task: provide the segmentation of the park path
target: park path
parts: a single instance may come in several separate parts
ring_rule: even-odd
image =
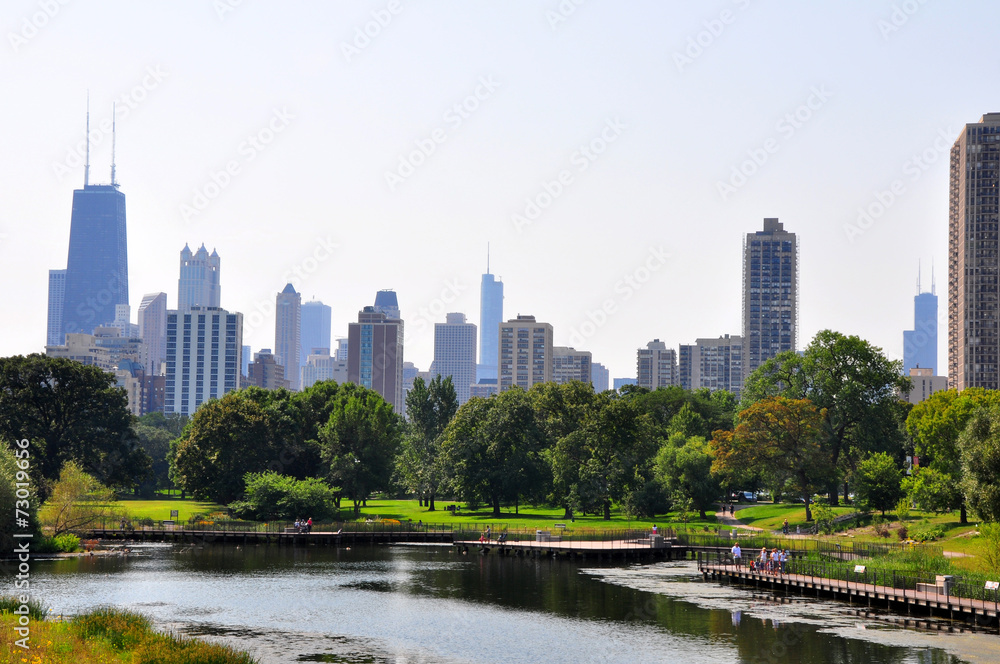
[[[737,528],[747,530],[764,532],[764,529],[759,527],[744,524],[734,517],[735,515],[724,514],[720,511],[716,511],[716,518],[718,523],[729,528]],[[737,512],[745,506],[740,506],[738,505],[734,507],[735,512]]]

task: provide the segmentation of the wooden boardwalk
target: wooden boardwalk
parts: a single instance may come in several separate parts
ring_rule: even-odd
[[[773,574],[749,570],[743,566],[699,561],[699,570],[705,578],[725,579],[775,590],[797,591],[801,595],[829,596],[855,603],[864,603],[872,607],[910,614],[945,617],[973,621],[980,624],[997,624],[1000,613],[1000,603],[947,595],[940,592],[929,592],[807,575],[793,574]]]
[[[136,541],[248,544],[274,544],[292,546],[334,546],[369,543],[376,544],[401,543],[434,543],[451,544],[453,537],[451,531],[414,530],[396,529],[380,531],[286,532],[241,531],[174,528],[141,528],[125,530],[108,528],[91,530],[81,535],[83,539],[121,540]]]
[[[459,549],[465,552],[472,550],[485,554],[494,551],[501,555],[510,555],[542,557],[597,558],[619,558],[634,559],[657,558],[672,559],[676,557],[685,557],[689,547],[679,546],[669,540],[664,540],[663,545],[654,547],[646,540],[601,540],[535,541],[531,540],[499,542],[495,540],[484,542],[477,540],[458,540],[453,543]]]

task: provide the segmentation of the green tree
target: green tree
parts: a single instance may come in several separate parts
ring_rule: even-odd
[[[826,437],[823,429],[826,413],[807,399],[790,399],[783,397],[769,397],[757,402],[740,412],[735,431],[717,431],[710,444],[714,458],[713,473],[740,468],[754,469],[764,473],[779,473],[789,479],[805,503],[807,520],[812,520],[809,501],[816,489],[828,480],[833,471],[830,455],[822,448]]]
[[[104,484],[128,490],[148,476],[150,459],[138,444],[133,429],[125,391],[115,385],[115,376],[94,366],[87,366],[70,360],[33,355],[0,358],[0,440],[30,440],[31,473],[43,499],[66,462],[73,461]]]
[[[974,411],[965,429],[959,437],[958,443],[962,461],[963,474],[961,484],[967,504],[981,519],[991,522],[1000,522],[1000,405],[992,405],[988,407],[981,407]]]
[[[458,410],[457,396],[450,376],[443,378],[439,374],[427,384],[419,377],[415,378],[413,387],[406,396],[407,415],[409,421],[396,462],[396,475],[400,483],[408,490],[417,494],[422,506],[426,502],[429,511],[435,511],[435,498],[442,482],[442,475],[439,460],[440,439],[447,425]]]
[[[686,436],[701,436],[707,439],[716,430],[733,428],[738,404],[733,394],[722,390],[711,392],[707,389],[687,390],[677,386],[659,388],[653,391],[644,390],[623,394],[622,398],[632,400],[642,413],[647,414],[662,437],[666,438],[673,433],[680,431]]]
[[[583,450],[580,437],[567,438],[580,428],[596,407],[596,400],[592,386],[578,381],[562,384],[548,382],[534,385],[529,392],[544,439],[541,453],[549,467],[551,482],[546,500],[564,508],[563,519],[572,519],[577,511],[593,511],[595,505],[585,504],[579,492],[579,472],[583,462]]]
[[[893,509],[904,495],[901,484],[903,476],[895,460],[887,454],[883,452],[870,455],[861,461],[853,474],[854,488],[857,500],[861,507],[867,510],[879,509],[883,517],[887,510]]]
[[[655,461],[656,475],[665,488],[672,501],[679,504],[690,500],[691,508],[697,510],[702,518],[706,518],[706,511],[718,499],[720,491],[719,482],[711,471],[713,460],[710,447],[703,437],[697,436],[686,438],[683,433],[676,433],[661,446]]]
[[[148,425],[142,422],[140,417],[134,424],[134,429],[139,446],[144,450],[151,460],[151,471],[146,483],[141,486],[137,485],[135,490],[150,493],[156,490],[170,488],[169,463],[170,443],[175,437],[166,429]]]
[[[52,529],[52,536],[55,537],[63,533],[84,530],[103,523],[112,523],[121,518],[124,513],[119,503],[115,502],[115,492],[85,472],[74,462],[70,461],[65,464],[48,500],[43,504],[39,514],[43,526]]]
[[[939,513],[951,512],[958,505],[964,505],[964,498],[960,485],[951,474],[941,472],[932,467],[915,468],[912,475],[903,479],[902,488],[906,495],[922,509]]]
[[[20,447],[16,442],[10,447],[6,442],[0,441],[0,510],[6,517],[0,521],[0,551],[13,552],[15,543],[13,536],[15,532],[39,532],[37,514],[37,497],[28,472],[32,461],[29,449]],[[27,519],[27,527],[17,527],[16,517]],[[28,490],[22,493],[22,498],[16,497],[19,488]],[[18,487],[18,483],[28,486]]]
[[[360,514],[360,507],[372,492],[389,489],[392,476],[393,462],[400,446],[401,419],[377,392],[351,383],[340,385],[328,423],[319,429],[320,454],[330,482],[340,487],[345,496],[353,501],[355,515]]]
[[[338,491],[317,478],[308,478],[301,480],[271,471],[263,473],[248,473],[245,477],[245,499],[229,504],[236,517],[260,520],[310,518],[325,519],[335,514],[335,495]]]
[[[888,360],[879,348],[856,336],[848,336],[824,329],[817,334],[801,356],[794,352],[781,353],[765,362],[748,377],[743,392],[743,403],[745,407],[768,397],[781,396],[791,399],[808,399],[825,413],[822,425],[822,446],[836,472],[829,475],[830,503],[838,504],[837,478],[847,476],[867,453],[884,451],[896,456],[902,452],[905,440],[904,423],[909,407],[896,396],[898,391],[907,391],[911,385],[909,378],[901,376],[901,362]]]

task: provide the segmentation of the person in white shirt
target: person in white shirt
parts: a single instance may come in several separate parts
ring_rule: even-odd
[[[737,543],[732,546],[731,552],[733,556],[734,562],[737,567],[740,567],[742,564],[742,554],[741,549],[738,543]]]

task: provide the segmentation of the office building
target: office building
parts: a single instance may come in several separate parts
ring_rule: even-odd
[[[533,315],[519,315],[515,318],[498,325],[498,388],[500,392],[516,385],[526,390],[536,383],[549,382],[553,380],[553,329],[552,324],[537,322]]]
[[[573,381],[578,381],[588,384],[592,384],[592,353],[588,351],[578,351],[570,347],[553,347],[553,381],[558,384],[564,384]]]
[[[241,355],[241,376],[245,378],[248,374],[249,368],[249,364],[252,358],[251,345],[243,345]]]
[[[938,338],[937,331],[938,301],[932,272],[931,292],[922,292],[918,274],[917,289],[917,294],[914,298],[914,329],[903,331],[903,369],[904,375],[911,369],[919,367],[930,370],[933,376],[938,365],[937,360]]]
[[[459,405],[464,404],[470,397],[470,388],[476,381],[476,361],[477,329],[475,324],[468,323],[464,313],[447,313],[445,323],[436,323],[434,327],[434,359],[430,373],[432,378],[436,376],[451,377]]]
[[[166,377],[164,387],[164,409],[166,413],[193,414],[202,403],[214,398],[219,398],[228,392],[239,389],[241,380],[243,317],[242,313],[231,313],[220,308],[202,308],[196,306],[187,311],[167,310]]]
[[[1000,208],[997,201],[1000,188],[1000,113],[987,113],[976,123],[966,124],[951,150],[949,208],[948,374],[951,387],[961,391],[969,387],[1000,389],[1000,269],[997,262],[1000,250]]]
[[[936,392],[948,389],[948,377],[934,375],[933,370],[929,368],[912,368],[907,371],[913,386],[907,394],[901,396],[910,403],[915,405],[925,400]]]
[[[591,363],[591,381],[596,393],[607,391],[610,387],[610,374],[608,368],[600,363]]]
[[[388,290],[381,290],[377,292],[374,304],[374,311],[384,313],[387,320],[400,320],[400,311],[396,293],[390,289]]]
[[[263,349],[259,352],[255,353],[253,361],[248,365],[247,384],[271,390],[282,388],[289,389],[289,384],[284,374],[284,366],[278,363],[270,349]]]
[[[314,300],[309,302],[302,303],[301,311],[300,365],[304,367],[307,362],[308,355],[312,354],[315,349],[326,349],[327,354],[331,353],[331,345],[332,308],[319,301]]]
[[[403,361],[403,322],[398,319],[387,319],[385,312],[377,312],[373,306],[367,306],[358,314],[358,323],[350,323],[348,333],[348,381],[376,391],[400,414],[404,414]]]
[[[674,386],[679,384],[677,365],[677,352],[673,349],[668,349],[664,343],[657,338],[647,344],[646,348],[640,348],[637,352],[637,384],[641,387],[652,390],[662,387]]]
[[[798,247],[796,234],[785,231],[777,218],[764,218],[762,230],[747,234],[744,241],[743,286],[743,347],[742,358],[744,379],[764,362],[782,352],[797,350]]]
[[[53,346],[62,345],[65,341],[65,333],[63,323],[63,316],[65,304],[65,287],[66,269],[59,270],[49,270],[47,325],[46,345]]]
[[[98,345],[94,334],[76,333],[69,333],[65,335],[65,344],[46,346],[45,353],[48,357],[69,359],[84,365],[95,366],[107,372],[114,372],[117,365],[113,360],[109,349]]]
[[[613,378],[613,390],[618,391],[623,387],[627,385],[637,385],[637,378]]]
[[[196,306],[203,308],[214,307],[221,307],[220,258],[215,249],[210,256],[204,244],[193,255],[187,243],[180,253],[180,274],[178,284],[178,295],[177,310],[184,312]]]
[[[480,332],[480,348],[479,363],[477,369],[477,380],[497,378],[498,336],[499,327],[503,320],[503,282],[498,280],[489,271],[489,260],[486,274],[482,274],[481,289]]]
[[[147,348],[147,361],[146,374],[151,376],[162,375],[166,352],[166,326],[167,296],[165,292],[145,294],[138,311],[139,334]]]
[[[284,376],[291,390],[296,391],[300,389],[301,377],[300,373],[301,325],[301,297],[289,282],[281,292],[276,295],[275,347],[274,358],[276,362],[284,367]]]
[[[497,379],[487,378],[483,378],[470,387],[470,397],[488,398],[497,394],[498,394],[498,388]]]
[[[308,355],[306,363],[302,370],[302,389],[304,390],[321,381],[335,381],[339,384],[348,381],[347,359],[342,360],[330,355],[329,349],[321,348]]]
[[[688,390],[704,389],[729,391],[739,396],[742,389],[742,360],[743,340],[739,335],[726,335],[716,338],[699,338],[692,344],[681,345],[679,355],[679,385]]]

